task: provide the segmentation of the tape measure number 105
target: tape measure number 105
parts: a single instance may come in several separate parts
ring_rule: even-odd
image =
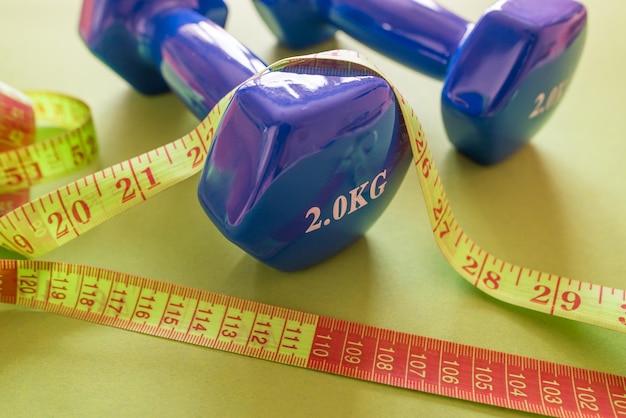
[[[4,260],[0,265],[0,302],[19,305],[98,323],[273,361],[426,392],[524,411],[556,416],[596,416],[626,417],[626,377],[583,369],[351,322],[309,314],[98,268],[61,263],[25,260]],[[0,219],[0,240],[7,248],[31,257],[42,254],[78,236],[128,208],[197,173],[210,147],[216,125],[232,96],[232,92],[222,100],[193,132],[167,145],[86,177],[18,208]],[[451,265],[469,282],[492,296],[516,305],[626,333],[626,292],[534,271],[499,260],[475,245],[456,223],[418,120],[399,92],[394,88],[411,142],[415,165],[436,241]],[[334,51],[283,60],[268,67],[268,71],[278,71],[293,66],[352,68],[369,69],[384,78],[371,64],[354,52]]]

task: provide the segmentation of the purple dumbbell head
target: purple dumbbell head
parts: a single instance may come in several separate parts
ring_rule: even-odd
[[[333,255],[360,237],[381,214],[397,190],[410,163],[409,144],[391,85],[368,69],[340,60],[325,61],[320,58],[290,62],[281,70],[269,70],[264,63],[220,27],[195,10],[160,0],[101,2],[86,0],[81,17],[81,34],[92,51],[140,91],[156,93],[171,87],[199,118],[205,118],[212,107],[230,91],[234,94],[220,115],[198,188],[198,194],[205,211],[224,235],[256,258],[278,269],[290,271],[308,267]],[[211,9],[199,7],[204,14]]]
[[[198,189],[201,204],[218,229],[230,240],[261,261],[279,270],[291,271],[309,267],[337,253],[363,235],[389,204],[400,185],[410,163],[409,141],[391,86],[380,77],[368,75],[369,71],[355,67],[338,72],[329,70],[336,75],[318,75],[297,64],[282,71],[273,71],[254,77],[240,85],[224,112],[215,134],[215,139],[205,163]]]
[[[513,154],[524,145],[535,135],[556,109],[572,79],[583,50],[586,34],[586,9],[579,3],[569,0],[509,0],[499,2],[489,9],[469,34],[453,58],[442,91],[442,114],[448,136],[458,150],[478,162],[488,164],[500,161]]]
[[[84,0],[79,29],[80,35],[93,53],[121,76],[137,90],[145,94],[154,94],[168,91],[169,87],[161,75],[158,43],[163,35],[154,33],[153,23],[164,10],[183,9],[194,11],[221,26],[225,24],[227,16],[227,7],[222,0],[166,0],[160,1],[138,0]]]

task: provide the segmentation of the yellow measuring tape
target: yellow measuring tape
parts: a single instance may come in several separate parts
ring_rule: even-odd
[[[4,193],[27,188],[64,176],[88,165],[93,161],[97,154],[97,144],[95,140],[94,127],[89,108],[82,101],[59,94],[47,92],[29,92],[28,96],[32,101],[36,120],[39,125],[48,125],[66,129],[66,133],[52,137],[48,140],[0,153],[0,193]]]
[[[494,405],[550,415],[626,416],[626,378],[486,350],[304,313],[93,267],[41,261],[5,260],[0,265],[0,302],[40,309],[85,320],[280,362]],[[37,257],[77,237],[119,213],[200,172],[212,141],[214,130],[234,92],[223,98],[195,130],[171,143],[88,176],[30,202],[0,218],[0,245],[28,257]],[[415,166],[436,242],[447,260],[464,279],[493,297],[518,306],[626,333],[626,291],[587,283],[525,268],[501,260],[477,246],[464,232],[455,220],[417,116],[394,86],[411,143]],[[77,130],[63,144],[65,160],[83,164],[96,154],[92,131],[85,127],[90,119],[85,104],[61,97],[36,94],[32,97],[51,121]],[[287,69],[291,66],[318,68],[359,68],[371,71],[388,80],[375,67],[353,51],[334,51],[282,60],[268,67],[267,72]],[[48,175],[48,168],[33,151],[19,150],[13,158],[1,156],[0,185],[12,185],[6,167],[17,172],[28,186]],[[30,176],[29,164],[38,164],[40,176]],[[530,381],[544,382],[533,386]]]

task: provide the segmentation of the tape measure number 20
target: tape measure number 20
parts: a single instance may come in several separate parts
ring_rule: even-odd
[[[4,260],[0,266],[0,301],[153,335],[283,363],[416,390],[524,411],[556,416],[626,416],[626,377],[582,369],[386,329],[300,312],[136,276],[92,267],[40,261]],[[41,255],[78,236],[128,208],[197,173],[213,139],[214,130],[233,93],[222,100],[193,132],[165,146],[88,176],[14,210],[0,220],[0,236],[4,247],[31,257]],[[455,221],[417,116],[394,87],[411,143],[415,166],[427,207],[434,236],[442,252],[459,274],[482,291],[512,304],[626,333],[626,292],[538,272],[508,263],[495,257],[476,246]],[[385,77],[357,53],[345,51],[334,51],[283,60],[270,66],[267,71],[280,71],[290,67],[365,68]],[[135,199],[120,199],[120,195],[133,190]]]

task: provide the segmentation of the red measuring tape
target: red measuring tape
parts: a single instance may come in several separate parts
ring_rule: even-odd
[[[425,392],[524,411],[562,417],[570,416],[615,417],[626,416],[626,377],[608,374],[435,339],[277,307],[169,283],[91,267],[51,262],[31,261],[3,261],[0,265],[2,293],[1,303],[12,303],[93,322],[272,361]]]
[[[626,416],[626,377],[587,370],[430,338],[271,306],[227,296],[92,267],[40,261],[4,260],[0,266],[0,301],[61,314],[67,316],[278,362],[492,405],[555,416]],[[200,170],[213,136],[213,129],[233,93],[223,99],[194,131],[172,143],[84,178],[27,204],[0,219],[0,236],[4,246],[28,256],[40,255],[78,236],[124,210],[191,176]],[[436,241],[449,262],[465,279],[484,292],[512,304],[626,333],[626,292],[531,270],[505,262],[482,250],[467,237],[454,218],[419,122],[410,107],[396,90],[411,141],[415,164]],[[364,67],[381,74],[355,52],[335,51],[280,61],[268,68],[278,70],[291,66],[330,67]]]

